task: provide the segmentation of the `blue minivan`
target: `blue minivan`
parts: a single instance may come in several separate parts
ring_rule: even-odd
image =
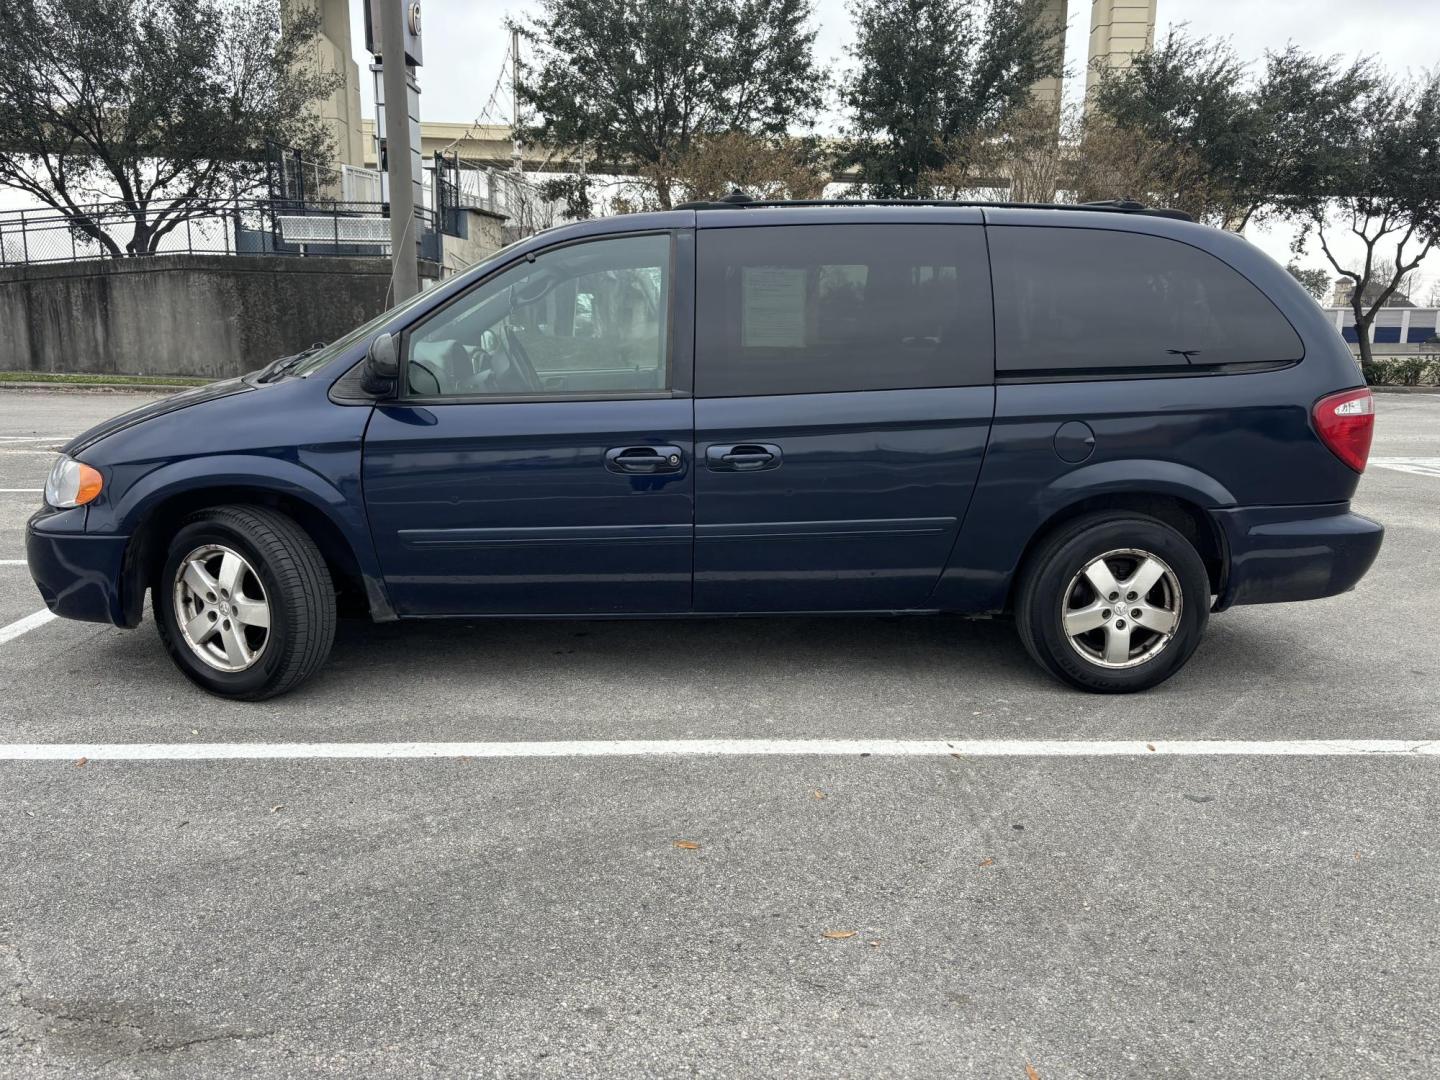
[[[740,198],[574,224],[529,237],[330,344],[118,416],[71,441],[55,465],[27,535],[29,567],[50,609],[60,616],[136,627],[148,590],[161,641],[185,676],[219,696],[256,700],[288,691],[322,666],[340,611],[376,619],[668,617],[864,613],[1012,613],[1026,649],[1052,676],[1091,692],[1150,688],[1177,672],[1196,648],[1211,612],[1242,604],[1322,598],[1351,589],[1374,561],[1384,530],[1349,507],[1370,448],[1374,409],[1357,365],[1332,324],[1290,274],[1238,236],[1128,202],[1069,207],[942,203],[763,203]]]

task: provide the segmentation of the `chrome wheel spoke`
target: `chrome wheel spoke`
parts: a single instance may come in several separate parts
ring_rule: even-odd
[[[240,668],[248,665],[253,659],[253,655],[246,644],[243,635],[238,627],[232,622],[227,626],[222,624],[220,631],[220,636],[227,662],[233,667]]]
[[[1104,559],[1100,558],[1095,560],[1085,567],[1083,573],[1100,599],[1107,599],[1120,591],[1120,587]]]
[[[1166,571],[1164,564],[1152,557],[1147,557],[1136,569],[1124,583],[1123,587],[1127,595],[1132,592],[1136,594],[1136,598],[1142,599],[1154,588]]]
[[[1137,624],[1154,632],[1167,635],[1173,634],[1178,624],[1178,617],[1175,612],[1146,604],[1141,604],[1132,610],[1131,614]]]
[[[212,635],[216,628],[216,622],[210,618],[205,610],[201,610],[185,624],[185,632],[190,641],[197,645],[201,645]]]
[[[266,628],[270,627],[270,614],[268,606],[263,600],[255,600],[248,597],[237,597],[231,602],[234,613],[233,620],[244,626]]]
[[[1114,624],[1106,627],[1105,631],[1104,658],[1107,663],[1116,665],[1126,663],[1130,658],[1131,632],[1130,623],[1126,622],[1123,628]]]
[[[224,594],[233,597],[239,592],[239,581],[246,567],[242,559],[235,552],[226,551],[223,555],[217,579],[219,585]]]
[[[1099,628],[1105,624],[1106,619],[1103,613],[1109,609],[1108,602],[1098,601],[1085,607],[1067,611],[1064,615],[1064,624],[1067,633],[1073,637]]]
[[[199,599],[204,600],[208,594],[216,592],[218,587],[214,578],[205,570],[202,562],[195,558],[191,558],[184,564],[182,580]]]

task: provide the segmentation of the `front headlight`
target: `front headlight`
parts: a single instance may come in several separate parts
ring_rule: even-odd
[[[97,470],[90,466],[63,455],[55,463],[45,483],[44,496],[48,505],[57,509],[71,508],[88,504],[100,494],[103,484],[102,476]]]

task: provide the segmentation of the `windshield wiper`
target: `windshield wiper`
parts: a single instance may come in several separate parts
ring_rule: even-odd
[[[278,358],[261,371],[256,377],[256,381],[262,383],[275,381],[296,367],[304,360],[327,345],[323,342],[316,342],[306,349],[294,354]]]

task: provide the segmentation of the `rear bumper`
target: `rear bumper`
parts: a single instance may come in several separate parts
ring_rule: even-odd
[[[27,526],[26,546],[29,571],[48,608],[58,616],[78,620],[125,625],[121,586],[128,537],[89,535],[76,530],[77,521],[83,527],[83,509],[78,511],[43,511],[31,518]]]
[[[1335,595],[1352,589],[1368,570],[1379,552],[1384,533],[1383,525],[1349,511],[1349,503],[1308,506],[1254,507],[1211,511],[1223,533],[1229,554],[1228,571],[1214,609],[1218,611],[1234,605],[1306,600]]]

